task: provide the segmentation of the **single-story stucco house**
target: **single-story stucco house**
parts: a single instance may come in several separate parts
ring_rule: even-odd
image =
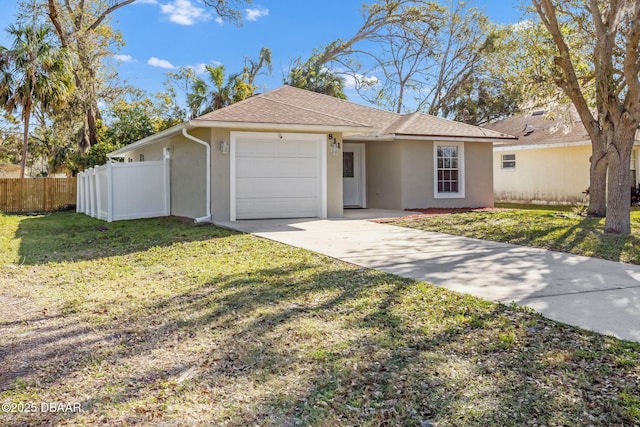
[[[574,107],[563,107],[554,110],[551,114],[545,111],[537,111],[504,119],[487,125],[487,129],[516,136],[518,140],[501,144],[495,144],[493,157],[494,195],[497,202],[571,205],[585,201],[585,191],[589,186],[589,178],[591,147],[591,140]],[[640,159],[640,151],[634,147],[631,160],[631,182],[633,187],[640,185],[640,175],[636,172]],[[640,140],[636,140],[636,145],[640,144]]]
[[[131,144],[109,154],[113,158],[124,158],[123,167],[168,159],[170,171],[153,179],[164,182],[164,213],[204,221],[232,221],[244,219],[307,217],[342,218],[344,208],[363,208],[402,209],[440,207],[493,207],[492,148],[494,142],[516,142],[513,136],[420,113],[402,115],[365,106],[294,87],[284,86],[212,112]],[[127,183],[115,185],[109,200],[115,200],[124,193],[134,194],[140,180],[129,178]],[[140,196],[131,196],[129,204]]]

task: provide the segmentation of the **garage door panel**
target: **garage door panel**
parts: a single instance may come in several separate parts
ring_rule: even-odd
[[[237,144],[236,155],[238,158],[247,157],[304,157],[317,158],[317,144],[306,141],[277,141],[273,142],[265,141],[239,141]]]
[[[237,199],[237,219],[283,218],[310,217],[315,217],[318,215],[317,208],[317,203],[315,198],[304,199],[298,198],[294,199],[288,198],[274,198],[262,199],[258,198],[249,200],[241,199]]]
[[[236,219],[275,218],[316,217],[322,214],[320,208],[323,200],[321,178],[321,138],[316,135],[296,135],[288,134],[281,140],[278,134],[246,133],[238,136],[235,140],[234,186]]]
[[[236,182],[236,189],[237,199],[256,198],[263,198],[267,195],[275,198],[293,198],[298,197],[303,198],[307,197],[318,198],[318,191],[317,180],[314,178],[302,178],[288,179],[276,178],[244,179],[238,178]]]
[[[239,178],[263,178],[312,177],[314,178],[318,176],[318,163],[316,158],[289,158],[281,159],[268,157],[270,158],[254,158],[249,161],[238,160],[235,174]]]

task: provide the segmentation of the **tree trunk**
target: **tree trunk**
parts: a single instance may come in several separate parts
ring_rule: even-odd
[[[606,142],[602,141],[598,141],[598,143],[592,143],[592,154],[590,158],[590,179],[588,212],[589,216],[604,217],[607,211],[606,208],[607,204],[606,200],[607,196],[607,172],[608,168]]]
[[[21,163],[20,178],[24,178],[25,176],[26,163],[28,151],[28,141],[30,118],[30,114],[31,106],[29,101],[25,106],[23,113],[24,120],[23,143],[22,156]]]
[[[100,115],[98,108],[97,102],[93,102],[91,106],[87,110],[87,121],[88,127],[87,131],[89,143],[90,146],[96,145],[99,141],[97,120],[98,122]]]
[[[637,124],[633,121],[620,121],[620,127],[615,131],[614,140],[609,144],[608,157],[609,166],[608,173],[607,212],[604,231],[607,233],[628,234],[631,232],[630,219],[630,191],[631,187],[630,178],[630,159],[636,132]]]
[[[99,138],[97,122],[99,118],[99,112],[89,106],[85,108],[83,125],[79,130],[77,134],[78,145],[82,153],[86,152],[93,146],[99,143]]]

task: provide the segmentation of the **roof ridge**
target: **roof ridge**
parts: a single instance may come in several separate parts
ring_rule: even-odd
[[[401,114],[395,112],[373,107],[371,106],[360,104],[344,99],[335,97],[321,93],[288,85],[285,84],[278,89],[289,88],[294,89],[300,91],[306,92],[321,97],[327,97],[339,102],[353,105],[373,111],[379,113],[385,113],[391,115],[397,116],[401,116]],[[275,92],[275,90],[264,93],[264,95]]]
[[[265,96],[264,99],[278,104],[284,105],[298,109],[311,112],[317,114],[336,119],[347,121],[353,123],[357,125],[368,127],[372,127],[372,125],[352,120],[346,118],[333,115],[317,111],[309,108],[303,107],[293,104],[286,102],[273,99]],[[275,91],[273,91],[263,94],[266,95]]]
[[[460,125],[480,130],[480,132],[484,135],[488,137],[497,135],[507,135],[504,133],[487,129],[481,126],[469,124],[464,122],[449,119],[440,117],[433,115],[421,112],[417,112],[417,113],[440,120],[457,124],[455,125]]]
[[[421,113],[418,111],[417,111],[410,113],[402,114],[398,120],[392,124],[392,126],[394,125],[399,121],[406,118],[406,119],[399,127],[396,131],[395,133],[400,133],[405,130],[408,126],[409,124],[413,123],[416,119],[416,117],[419,117]]]
[[[266,94],[278,91],[284,87],[281,87],[265,93],[262,93],[248,97],[238,102],[233,103],[222,108],[217,109],[201,115],[190,120],[208,120],[202,118],[218,111],[223,110],[229,111],[230,110],[235,109],[243,104],[248,101],[254,99],[259,98],[263,98]]]

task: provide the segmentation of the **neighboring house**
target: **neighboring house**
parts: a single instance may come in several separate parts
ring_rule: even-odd
[[[305,90],[285,86],[207,114],[134,143],[111,153],[110,158],[119,157],[132,164],[170,158],[169,188],[170,214],[193,218],[199,221],[233,221],[241,219],[300,217],[342,217],[344,207],[399,209],[438,207],[493,207],[492,148],[495,141],[515,141],[514,137],[482,128],[418,113],[402,115],[356,104]],[[130,191],[141,182],[129,182],[114,189],[115,194]]]
[[[589,178],[591,147],[591,141],[574,108],[563,111],[555,111],[552,115],[542,111],[512,117],[498,121],[486,126],[487,129],[518,136],[518,141],[514,142],[495,144],[493,157],[494,197],[497,202],[533,203],[538,204],[573,204],[585,202],[585,191],[589,186]],[[631,182],[633,187],[638,187],[640,179],[637,169],[639,152],[635,148],[632,153],[631,166]]]

